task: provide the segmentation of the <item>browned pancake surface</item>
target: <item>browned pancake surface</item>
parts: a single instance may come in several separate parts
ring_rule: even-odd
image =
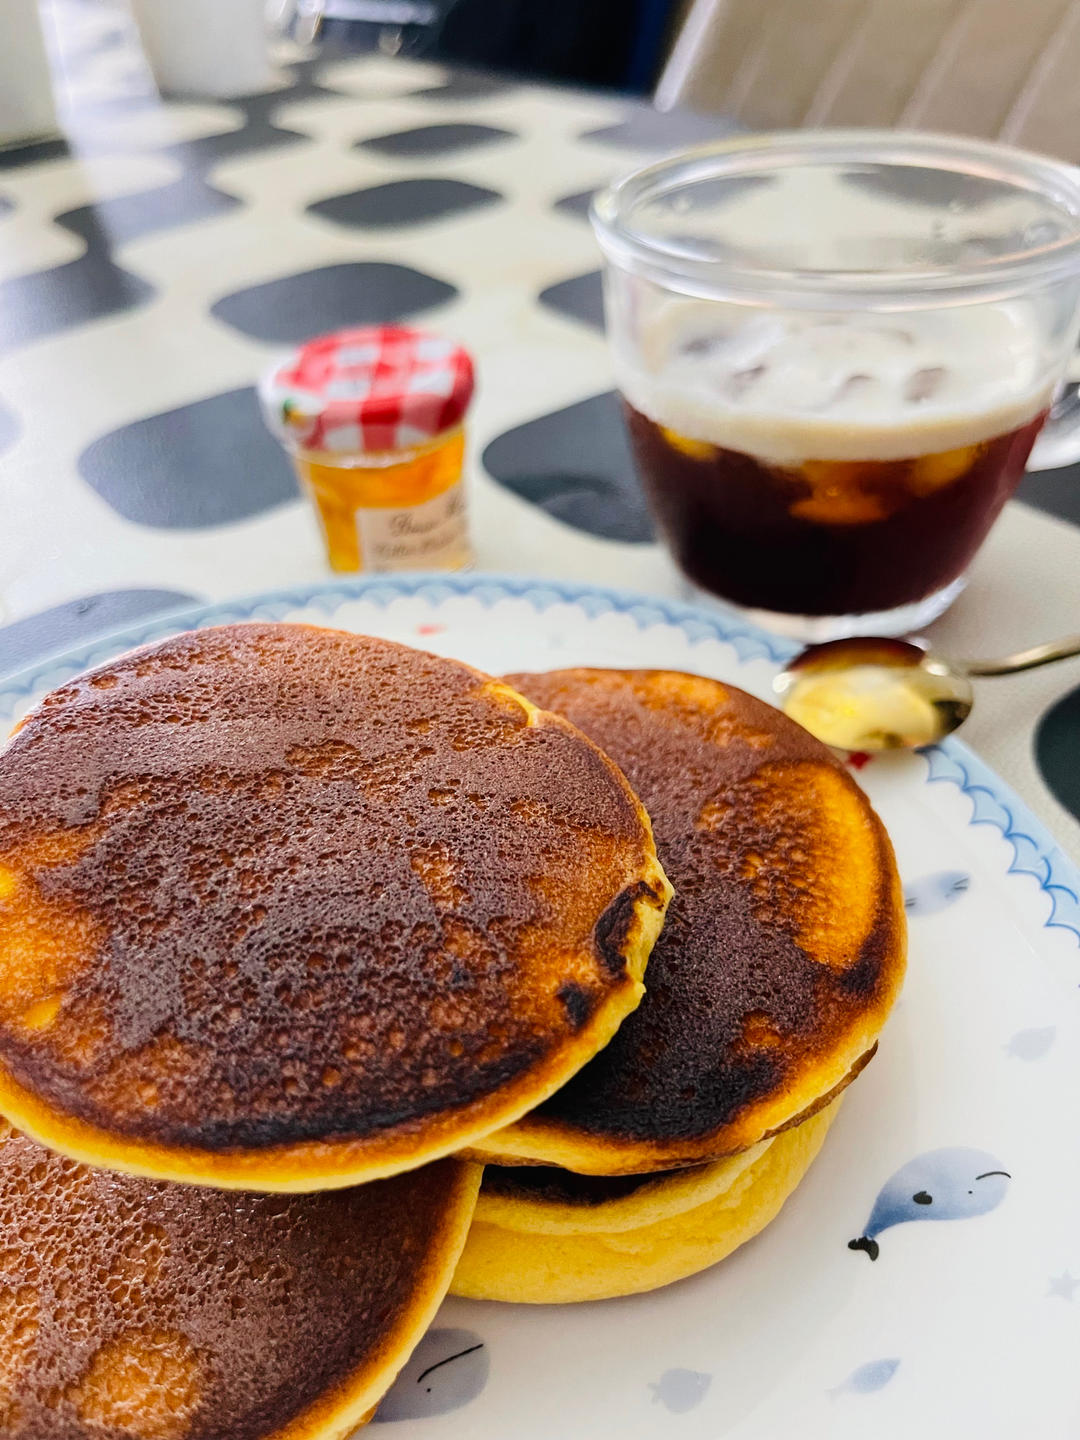
[[[405,1163],[437,1139],[446,1148],[462,1112],[474,1122],[504,1086],[544,1083],[553,1055],[562,1065],[606,1004],[637,986],[626,973],[627,929],[657,867],[645,819],[620,774],[563,720],[531,713],[506,687],[462,665],[387,642],[299,625],[247,625],[190,633],[120,659],[50,694],[0,755],[0,1061],[17,1083],[53,1111],[134,1141],[222,1152],[312,1141],[394,1140]],[[11,1117],[46,1138],[15,1109]]]
[[[889,840],[859,788],[827,749],[779,712],[734,687],[671,672],[572,670],[507,677],[531,700],[565,715],[601,746],[623,770],[650,813],[661,860],[676,892],[650,961],[645,999],[607,1047],[550,1100],[484,1148],[492,1158],[513,1155],[609,1174],[712,1160],[752,1144],[781,1122],[789,1124],[818,1106],[864,1064],[902,977],[905,944],[902,907]],[[578,1152],[551,1149],[568,1138]],[[518,1143],[504,1150],[504,1135]]]
[[[58,1157],[0,1126],[0,1433],[8,1440],[258,1440],[315,1436],[369,1385],[381,1394],[446,1286],[468,1223],[477,1172],[452,1161],[367,1186],[318,1195],[279,1197],[207,1190],[105,1174]]]

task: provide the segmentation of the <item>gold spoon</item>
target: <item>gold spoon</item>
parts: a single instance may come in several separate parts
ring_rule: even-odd
[[[859,636],[815,645],[803,650],[773,682],[782,709],[819,739],[841,750],[869,752],[934,744],[958,728],[970,714],[974,701],[971,678],[1012,674],[1080,655],[1080,634],[991,660],[949,661],[911,641]]]

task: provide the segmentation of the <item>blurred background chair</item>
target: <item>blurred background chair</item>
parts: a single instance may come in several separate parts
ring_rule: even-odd
[[[563,82],[618,89],[627,93],[651,93],[679,10],[676,0],[553,0],[452,0],[436,46],[438,57],[490,69],[513,71]]]
[[[379,50],[388,53],[421,53],[428,48],[453,0],[270,0],[269,13],[272,22],[303,45],[317,40],[354,51]]]
[[[662,110],[683,106],[705,112],[721,112],[757,129],[828,125],[911,127],[998,138],[1080,163],[1080,0],[809,0],[691,0],[657,87],[656,100]]]
[[[353,50],[373,49],[409,54],[475,68],[646,95],[652,91],[682,9],[677,0],[523,0],[269,0],[274,20],[303,44],[318,39]]]

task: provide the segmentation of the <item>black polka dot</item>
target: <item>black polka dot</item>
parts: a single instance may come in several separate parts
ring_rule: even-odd
[[[77,466],[84,480],[118,513],[132,522],[163,528],[207,528],[253,517],[293,499],[299,489],[291,465],[280,445],[264,426],[254,390],[244,387],[142,419],[100,437],[83,451]]]
[[[554,208],[558,211],[583,219],[587,219],[592,198],[595,191],[588,189],[563,196],[554,203]]]
[[[482,462],[490,475],[510,491],[577,529],[609,539],[644,542],[653,538],[652,524],[634,469],[617,395],[612,392],[597,395],[521,425],[498,436],[485,449]]]
[[[198,604],[201,598],[187,592],[163,589],[131,589],[86,595],[0,627],[0,673],[7,674],[99,636],[103,636],[131,622]]]
[[[0,171],[18,169],[47,160],[67,157],[72,153],[67,140],[57,138],[32,142],[7,148],[0,148]]]
[[[391,182],[323,199],[308,206],[309,213],[347,227],[381,229],[426,222],[466,213],[479,207],[489,206],[502,199],[498,192],[458,180],[425,177]]]
[[[0,349],[11,348],[84,323],[138,307],[155,295],[155,287],[112,262],[103,247],[96,245],[77,260],[0,282]]]
[[[1033,507],[1080,526],[1080,462],[1067,466],[1030,473],[1024,476],[1016,493],[1016,498]],[[1059,403],[1069,423],[1075,423],[1080,417],[1080,393],[1072,386],[1073,395],[1065,394]]]
[[[1080,749],[1080,688],[1076,688],[1058,701],[1042,718],[1037,728],[1035,738],[1035,753],[1037,764],[1048,787],[1062,805],[1080,821],[1080,765],[1076,762]]]
[[[241,204],[237,198],[213,187],[197,175],[186,175],[173,183],[151,190],[123,196],[68,211],[57,216],[56,223],[78,235],[92,245],[101,237],[111,246],[130,241],[146,234],[186,224],[225,213]]]
[[[352,325],[385,323],[404,320],[456,297],[456,288],[427,274],[408,267],[379,262],[359,262],[324,267],[260,284],[228,295],[213,304],[212,315],[257,340],[279,343],[296,343],[321,332]]]
[[[501,128],[475,123],[447,123],[429,125],[367,138],[356,142],[356,147],[395,157],[444,155],[467,150],[514,138],[513,132]]]
[[[599,330],[604,329],[603,297],[601,275],[598,270],[551,285],[541,292],[538,298],[541,304],[553,310]]]

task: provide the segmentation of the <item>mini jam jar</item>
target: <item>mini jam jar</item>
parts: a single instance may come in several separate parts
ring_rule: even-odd
[[[289,452],[301,482],[315,503],[331,567],[336,571],[373,573],[406,570],[457,570],[472,564],[463,486],[464,422],[474,387],[474,368],[468,352],[447,338],[414,329],[388,325],[345,330],[312,339],[273,366],[260,383],[260,399],[267,424]]]

